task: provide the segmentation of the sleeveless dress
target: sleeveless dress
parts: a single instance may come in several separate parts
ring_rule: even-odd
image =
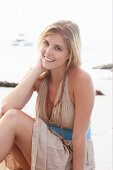
[[[66,144],[66,145],[63,144],[61,138],[55,131],[51,130],[49,130],[46,123],[47,123],[48,119],[46,115],[46,104],[47,84],[47,79],[45,79],[41,81],[37,98],[36,105],[36,116],[34,124],[32,139],[32,144],[31,165],[31,170],[72,170],[72,150],[73,150],[72,145],[72,140],[65,140]],[[75,111],[75,107],[72,103],[70,97],[68,83],[68,74],[66,77],[63,95],[62,98],[62,112],[61,110],[62,118],[62,127],[66,129],[73,129],[73,124]],[[85,167],[85,169],[83,170],[95,170],[95,164],[94,155],[93,144],[91,138],[87,140],[86,145]],[[53,108],[51,117],[49,121],[50,125],[55,125],[60,127],[60,117],[59,113],[60,107],[60,103]],[[6,166],[12,170],[16,170],[16,167],[20,167],[10,154],[6,159]],[[55,104],[56,104],[59,98],[61,93],[62,82],[61,80],[55,100]],[[67,146],[69,146],[71,149],[70,151]]]
[[[70,150],[62,143],[61,138],[55,131],[51,130],[48,129],[46,124],[48,120],[47,116],[46,115],[46,104],[47,84],[47,79],[43,79],[45,80],[42,80],[39,89],[39,91],[36,104],[36,114],[37,118],[35,120],[33,133],[32,140],[32,170],[54,170],[52,169],[59,170],[72,170],[72,151]],[[66,77],[63,95],[62,98],[62,112],[61,110],[62,118],[62,124],[63,128],[68,129],[73,129],[74,117],[75,111],[75,107],[72,103],[70,98],[68,82],[68,74]],[[95,168],[94,152],[93,148],[93,144],[91,138],[87,140],[86,145],[86,156],[85,169],[83,170],[94,170]],[[49,121],[50,125],[55,125],[60,127],[60,117],[59,112],[60,108],[60,104],[59,104],[54,107],[53,108],[51,117]],[[56,96],[54,105],[56,104],[59,98],[61,93],[61,89],[63,80],[62,80],[59,86],[59,88]],[[65,140],[67,146],[69,146],[72,150],[72,140]]]

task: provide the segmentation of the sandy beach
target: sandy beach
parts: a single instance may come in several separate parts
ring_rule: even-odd
[[[92,134],[92,138],[94,145],[95,158],[96,166],[96,170],[112,170],[112,108],[112,93],[111,95],[112,89],[112,83],[111,79],[109,80],[99,79],[101,80],[96,81],[96,89],[98,89],[102,91],[105,95],[103,96],[96,96],[95,99],[95,103],[94,108],[92,114],[91,120]],[[35,114],[34,115],[35,106],[36,94],[35,92],[32,97],[28,103],[24,108],[23,111],[32,116],[33,118]],[[2,99],[2,98],[9,93],[12,89],[13,88],[0,88],[0,103]],[[3,162],[0,166],[0,170],[7,170],[9,169],[4,169],[4,164]]]

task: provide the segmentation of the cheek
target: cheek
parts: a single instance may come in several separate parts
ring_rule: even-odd
[[[39,50],[42,55],[43,52],[43,48],[39,48],[41,49]]]
[[[62,54],[58,56],[58,59],[62,62],[66,62],[67,60],[67,55],[66,54]]]
[[[56,62],[58,66],[62,66],[61,65],[67,64],[67,59],[62,57],[62,56],[58,58],[57,59],[56,61],[58,62]]]
[[[39,49],[40,53],[43,54],[45,50],[45,49],[42,45]]]

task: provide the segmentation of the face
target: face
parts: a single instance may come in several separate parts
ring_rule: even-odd
[[[40,48],[40,52],[42,56],[42,65],[45,69],[50,70],[54,70],[58,69],[59,70],[61,68],[65,68],[67,63],[67,59],[69,59],[68,49],[67,46],[64,41],[62,35],[61,35],[57,33],[58,34],[50,34],[45,37]]]

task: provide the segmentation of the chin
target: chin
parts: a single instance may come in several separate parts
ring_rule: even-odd
[[[51,70],[52,68],[52,67],[44,63],[42,63],[43,68],[47,70]]]
[[[43,61],[42,64],[43,68],[45,68],[47,70],[55,70],[60,68],[63,67],[63,63],[62,65],[58,65],[50,63],[47,63]]]

